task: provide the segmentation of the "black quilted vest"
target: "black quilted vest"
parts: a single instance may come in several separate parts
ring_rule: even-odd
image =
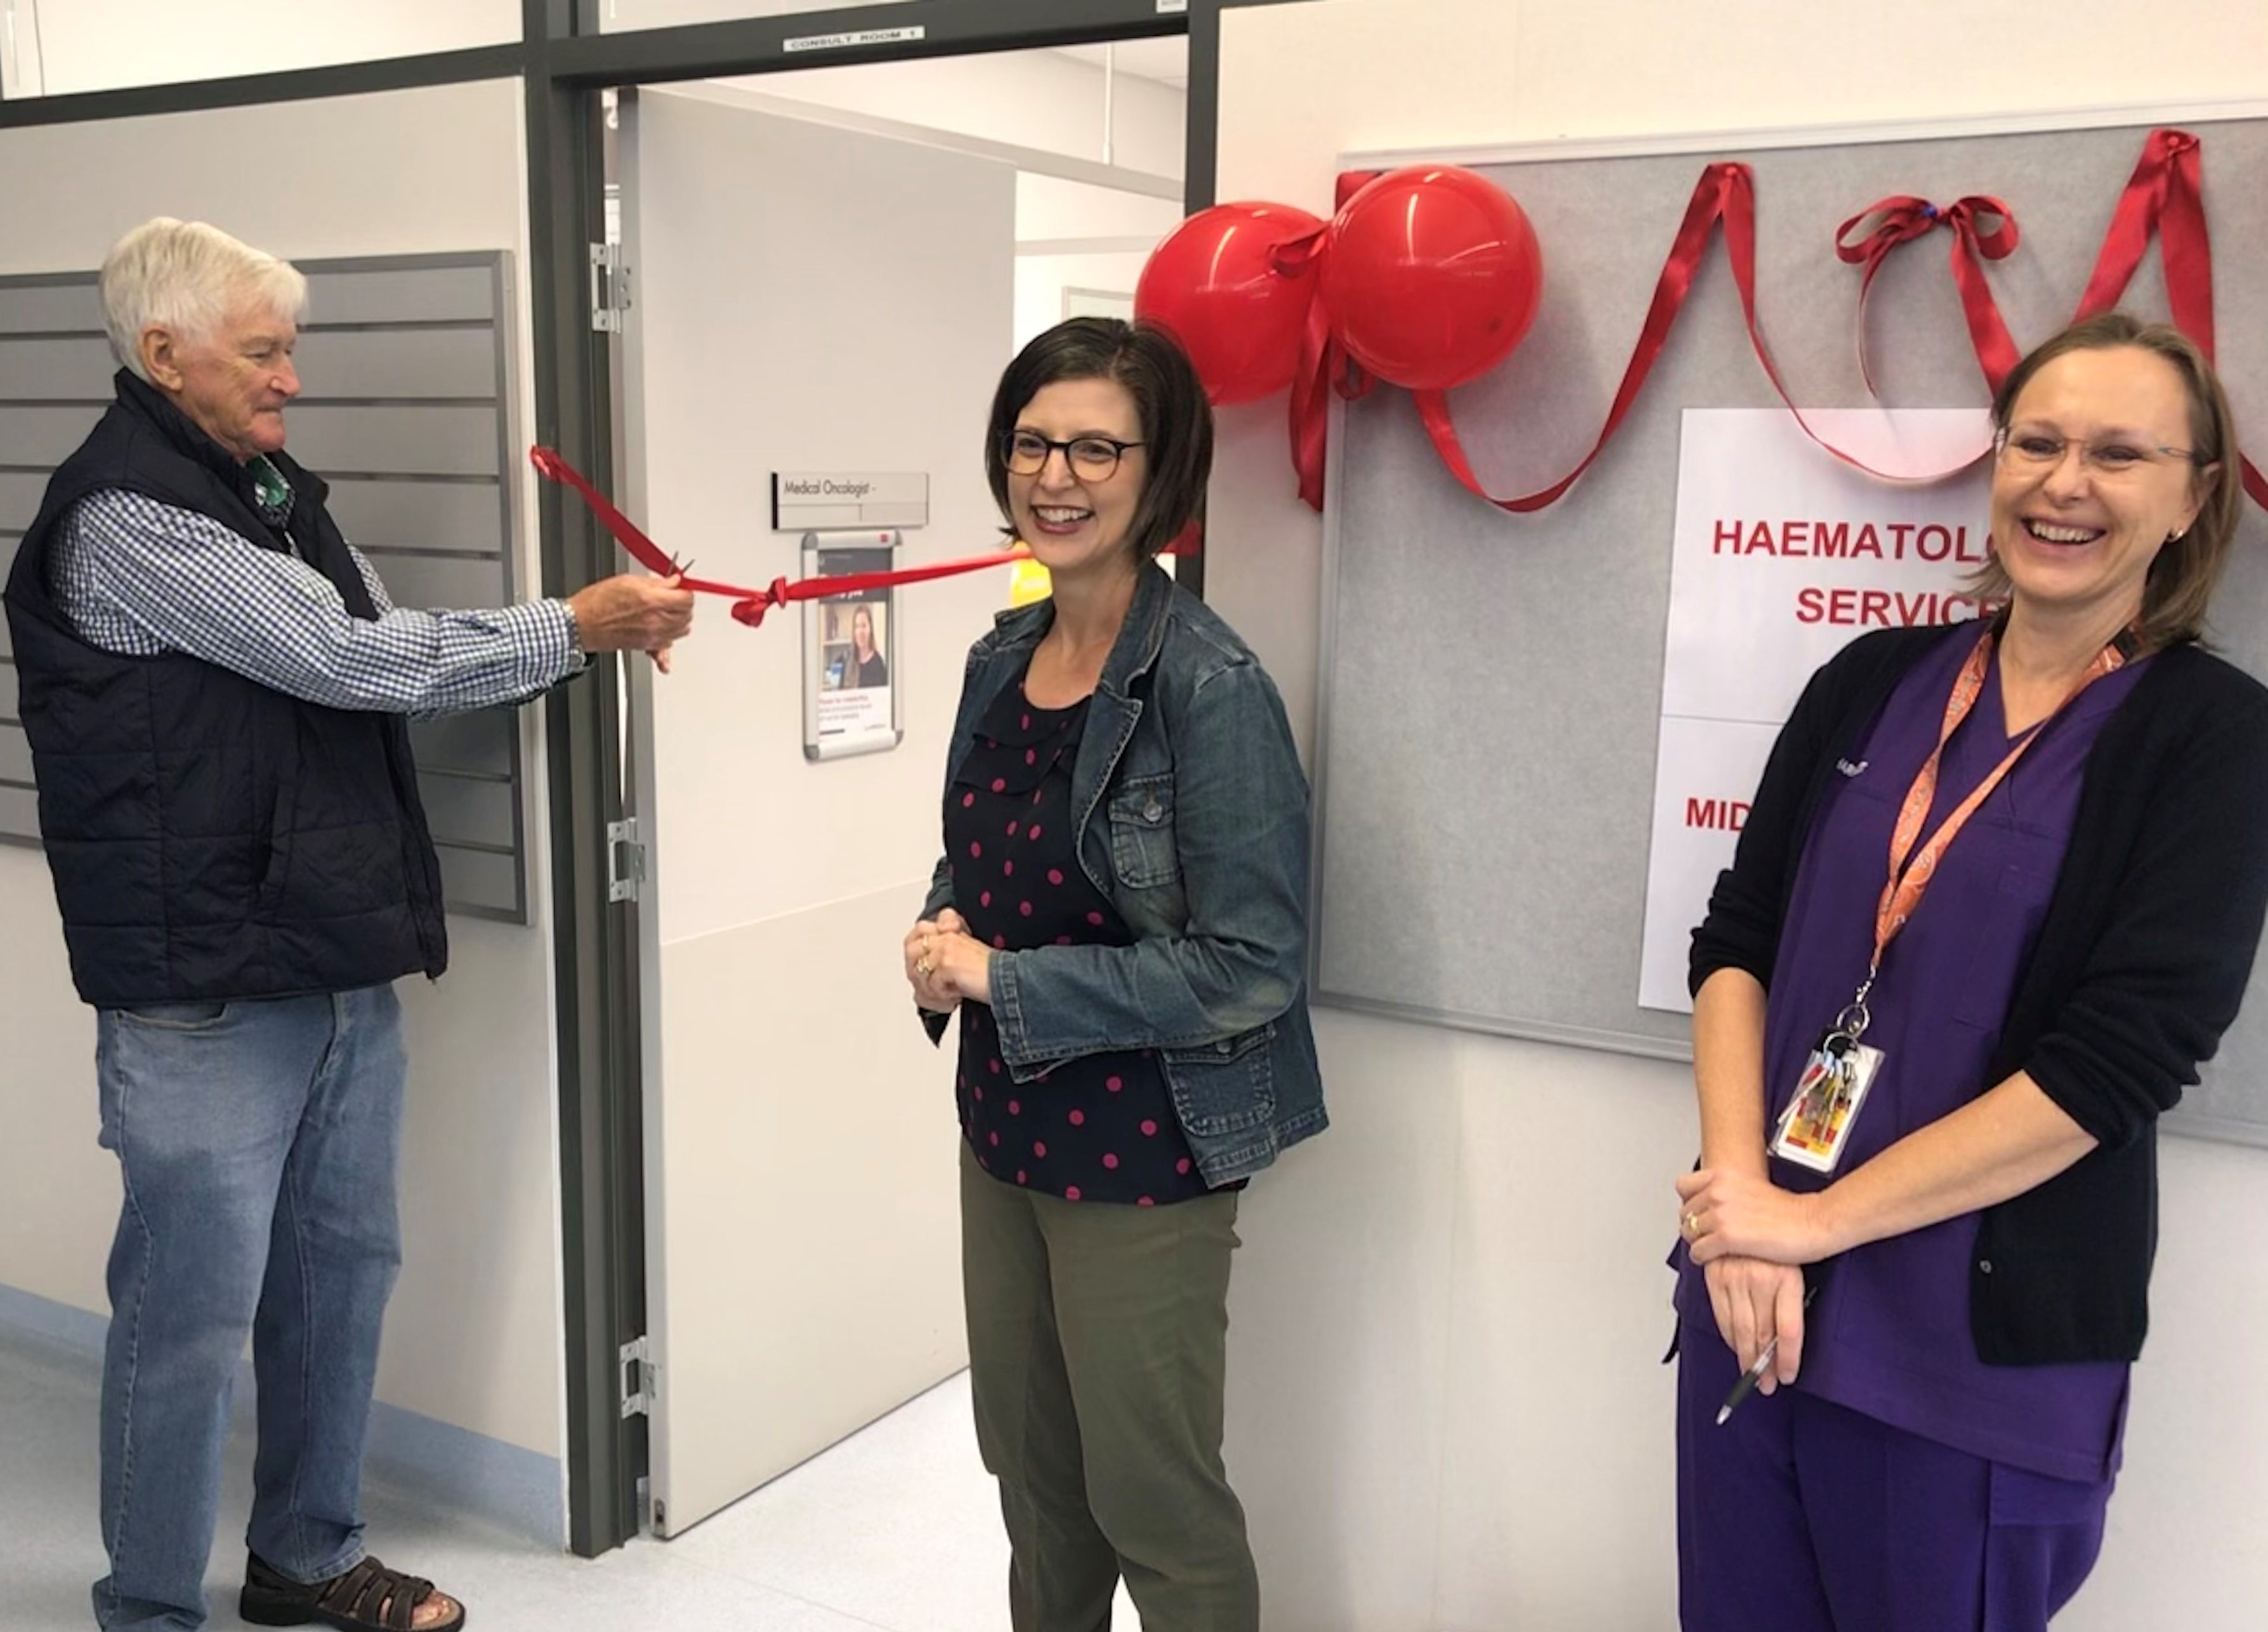
[[[33,751],[41,834],[64,923],[71,970],[81,998],[99,1006],[328,993],[380,984],[416,970],[438,977],[447,963],[441,884],[402,717],[308,703],[185,654],[123,657],[85,643],[51,599],[48,550],[74,504],[99,489],[123,489],[212,518],[263,548],[298,550],[336,586],[354,617],[378,615],[343,539],[325,509],[327,486],[285,455],[273,456],[295,495],[284,529],[261,518],[245,469],[153,388],[122,371],[114,403],[85,443],[54,474],[35,521],[21,541],[4,594],[26,730]]]

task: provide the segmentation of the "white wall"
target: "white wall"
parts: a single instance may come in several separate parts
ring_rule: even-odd
[[[972,56],[800,70],[747,77],[722,83],[996,141],[1021,144],[1097,163],[1105,161],[1105,76],[1101,69],[1044,48]],[[1183,171],[1183,91],[1160,82],[1120,71],[1111,99],[1111,163],[1127,168],[1178,178]]]
[[[1015,268],[1015,343],[1020,346],[1064,320],[1066,295],[1075,290],[1131,297],[1148,255],[1144,251],[1108,254],[1062,255],[1020,255]]]
[[[1329,1011],[1318,1018],[1335,1129],[1248,1194],[1235,1293],[1229,1459],[1253,1518],[1274,1628],[1307,1632],[1652,1632],[1675,1623],[1669,1373],[1656,1364],[1669,1331],[1670,1182],[1694,1147],[1687,1074],[1673,1067]],[[1354,151],[2268,97],[2268,12],[2251,0],[2201,0],[2176,29],[2138,26],[2131,7],[2096,0],[2065,6],[2047,28],[2024,11],[1933,0],[1889,7],[1820,6],[1815,0],[1605,0],[1579,8],[1511,0],[1318,0],[1230,11],[1224,19],[1219,194],[1329,209],[1336,156]],[[2208,1632],[2252,1626],[2268,1587],[2268,1402],[2256,1384],[2268,1311],[2268,1152],[2170,1139],[2154,1336],[2137,1378],[2127,1465],[2096,1578],[2058,1625],[2070,1632],[2176,1626]],[[1294,498],[1280,400],[1226,413],[1213,501],[1209,592],[1270,663],[1304,743],[1313,743],[1321,526]]]
[[[1167,198],[1027,171],[1016,173],[1016,241],[1028,248],[1042,246],[1062,246],[1069,240],[1144,237],[1154,242],[1182,224],[1181,195]]]
[[[23,83],[5,87],[6,95],[59,94],[286,70],[516,41],[521,35],[519,0],[200,0],[195,4],[153,4],[151,0],[0,0],[0,26],[11,21],[30,73]]]
[[[440,985],[403,981],[413,1062],[404,1155],[405,1268],[392,1307],[379,1387],[381,1400],[556,1458],[563,1446],[552,1009],[541,743],[534,710],[524,717],[523,754],[534,801],[528,826],[536,923],[524,928],[453,918],[453,970]],[[155,213],[207,218],[288,258],[503,248],[514,256],[519,334],[527,334],[521,98],[516,80],[334,100],[0,132],[0,274],[91,269],[122,232]],[[0,1283],[94,1312],[107,1310],[101,1272],[120,1195],[114,1163],[97,1148],[91,1018],[70,993],[53,893],[37,853],[0,849],[0,1149],[9,1152],[12,1196],[0,1217]],[[541,577],[532,519],[520,541],[519,582]],[[533,380],[520,345],[519,399],[528,401]],[[533,477],[523,472],[523,516],[533,518]]]
[[[1044,48],[980,56],[750,76],[716,82],[768,99],[779,98],[1100,164],[1104,161],[1104,111],[1110,108],[1110,162],[1118,169],[1179,179],[1183,170],[1187,94],[1178,87],[1121,71],[1107,99],[1103,70]],[[1062,319],[1066,289],[1132,292],[1150,246],[1174,228],[1183,216],[1180,202],[1027,170],[1017,175],[1015,342],[1018,346]],[[1035,254],[1035,248],[1079,243],[1079,253]]]
[[[765,75],[720,82],[754,91],[1099,163],[1104,162],[1105,75],[1101,69],[1048,49],[988,55]],[[1156,241],[1176,224],[1183,214],[1178,202],[1023,170],[1017,177],[1016,235],[1020,244],[1102,239]],[[1119,168],[1179,179],[1184,171],[1186,93],[1177,87],[1120,71],[1109,99],[1110,162]],[[1066,288],[1131,292],[1147,254],[1145,247],[1060,255],[1020,253],[1015,270],[1015,343],[1019,346],[1062,319]]]
[[[1015,341],[1019,346],[1063,318],[1066,289],[1101,290],[1131,295],[1152,246],[1179,224],[1184,211],[1178,202],[1024,172],[1018,175]],[[1076,245],[1079,253],[1036,253],[1049,249],[1068,250]]]

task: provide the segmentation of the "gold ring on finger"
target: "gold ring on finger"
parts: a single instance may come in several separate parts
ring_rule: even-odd
[[[1697,1238],[1699,1231],[1699,1220],[1697,1215],[1689,1211],[1684,1215],[1683,1222],[1685,1232],[1689,1238]]]

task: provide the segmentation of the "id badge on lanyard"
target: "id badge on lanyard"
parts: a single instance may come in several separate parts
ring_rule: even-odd
[[[1818,1172],[1833,1173],[1848,1147],[1850,1135],[1883,1061],[1883,1051],[1861,1040],[1872,1018],[1867,1003],[1888,948],[1921,903],[1946,849],[2045,728],[2046,721],[2024,737],[1943,821],[1917,853],[1921,827],[1935,799],[1942,752],[1955,730],[1973,708],[1989,667],[1995,631],[1986,629],[1956,679],[1948,701],[1937,745],[1923,765],[1902,805],[1890,841],[1889,878],[1879,901],[1873,956],[1855,994],[1807,1058],[1792,1098],[1778,1120],[1768,1150],[1775,1157]],[[2049,719],[2055,717],[2093,681],[2124,665],[2130,636],[2104,648]]]
[[[1883,1060],[1883,1050],[1859,1041],[1869,1018],[1862,1001],[1848,1007],[1808,1056],[1793,1096],[1781,1114],[1770,1148],[1771,1155],[1819,1172],[1832,1173],[1839,1163],[1851,1130]]]

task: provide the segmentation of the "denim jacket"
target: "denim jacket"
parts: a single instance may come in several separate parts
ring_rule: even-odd
[[[1137,935],[1132,946],[1050,946],[991,955],[989,982],[1005,1064],[1015,1081],[1032,1082],[1060,1062],[1105,1050],[1157,1049],[1182,1128],[1207,1185],[1218,1187],[1270,1165],[1277,1152],[1328,1125],[1305,989],[1309,829],[1307,788],[1278,691],[1253,655],[1226,622],[1153,564],[1146,567],[1094,693],[1071,776],[1079,863]],[[946,789],[971,746],[976,724],[1004,687],[1014,683],[1055,616],[1052,602],[1007,611],[970,650],[947,765]],[[922,915],[932,918],[954,902],[948,860],[940,859]],[[946,1016],[924,1015],[933,1041],[943,1035]]]

